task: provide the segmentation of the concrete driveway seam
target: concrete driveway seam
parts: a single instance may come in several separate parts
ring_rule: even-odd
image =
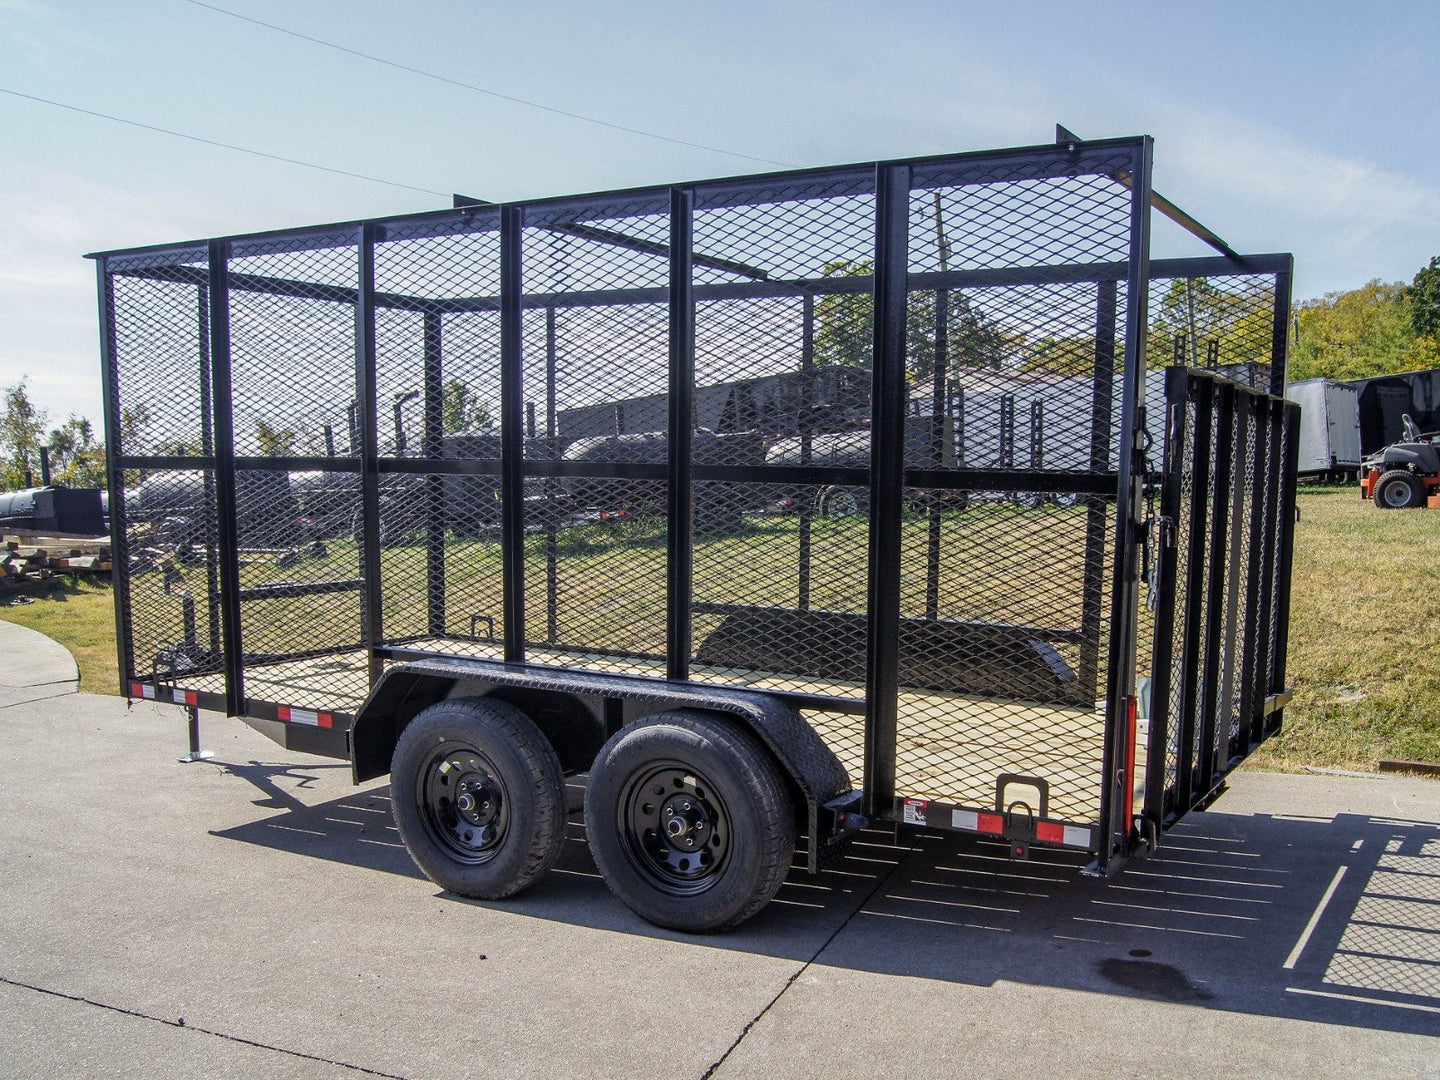
[[[819,946],[787,979],[780,989],[743,1027],[735,1039],[719,1058],[710,1065],[701,1076],[699,1080],[711,1080],[750,1032],[824,953],[841,933],[887,883],[900,867],[906,863],[915,852],[918,842],[917,837],[886,872],[878,876],[870,888],[859,900],[845,918]]]
[[[356,1064],[266,1043],[203,1027],[187,1024],[184,1018],[170,1019],[25,982],[0,975],[0,982],[8,986],[54,997],[80,1004],[91,1006],[139,1020],[151,1022],[175,1029],[214,1037],[266,1051],[355,1071],[360,1074],[378,1077],[384,1080],[408,1080],[408,1078]]]

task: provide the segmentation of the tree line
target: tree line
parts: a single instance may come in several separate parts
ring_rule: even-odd
[[[1348,380],[1440,366],[1440,256],[1435,256],[1407,284],[1372,281],[1362,287],[1300,302],[1294,306],[1289,376],[1292,381],[1320,376]],[[1153,365],[1179,360],[1190,364],[1268,362],[1273,330],[1269,290],[1226,288],[1206,279],[1177,279],[1166,284],[1149,322],[1148,347]],[[0,391],[0,490],[13,490],[41,480],[41,448],[47,452],[52,482],[78,487],[105,485],[107,448],[89,419],[72,414],[53,426],[46,411],[33,402],[26,379]],[[1003,323],[976,299],[957,289],[943,292],[950,365],[1085,376],[1094,368],[1094,336],[1037,337]],[[870,364],[872,305],[868,290],[821,295],[816,304],[815,361],[821,365],[864,367]],[[929,378],[936,365],[937,293],[912,293],[906,315],[909,378],[917,384]],[[489,429],[494,421],[489,406],[462,381],[451,379],[442,386],[441,404],[445,434]],[[285,456],[313,450],[303,431],[259,421],[255,438],[262,454]],[[122,441],[139,447],[149,418],[143,404],[122,414]],[[873,265],[860,260],[835,262],[824,268],[826,277],[869,276]],[[148,445],[150,453],[195,454],[199,446]]]

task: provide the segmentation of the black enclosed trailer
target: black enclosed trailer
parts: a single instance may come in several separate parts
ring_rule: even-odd
[[[811,868],[867,821],[996,834],[1021,856],[1035,843],[1089,850],[1094,873],[1112,873],[1222,788],[1229,770],[1281,726],[1297,410],[1283,400],[1290,257],[1240,256],[1150,191],[1150,139],[1074,142],[786,173],[421,214],[98,254],[122,692],[242,716],[289,747],[351,759],[357,782],[390,772],[398,824],[413,855],[438,883],[468,895],[505,896],[545,873],[562,841],[565,777],[587,775],[585,816],[598,864],[615,891],[648,919],[696,931],[735,924],[768,901],[798,847]],[[326,474],[354,500],[355,533],[278,556],[255,473]],[[204,527],[185,566],[131,559],[138,528],[124,502],[142,474],[197,477]],[[1146,349],[1194,361],[1198,307],[1205,315],[1206,365],[1250,372],[1251,387],[1194,367],[1170,370],[1163,416],[1145,400]],[[1221,255],[1151,262],[1151,207],[1183,223]],[[388,409],[419,387],[423,421],[400,456],[381,454]],[[402,530],[386,527],[385,492],[401,489],[413,510]],[[339,454],[327,424],[350,408],[358,436]],[[990,408],[973,376],[988,369],[1008,388]],[[821,494],[849,494],[846,513],[821,514]],[[477,423],[497,437],[454,438]]]

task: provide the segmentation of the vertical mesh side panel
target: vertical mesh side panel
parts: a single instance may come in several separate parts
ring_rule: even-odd
[[[124,678],[148,678],[157,672],[177,686],[207,690],[222,657],[219,625],[214,473],[197,463],[194,469],[131,469],[122,474],[126,571],[122,607],[131,631],[130,653],[125,660]],[[209,385],[207,261],[203,248],[125,258],[122,272],[112,273],[115,382],[120,427],[114,451],[133,456],[199,457],[213,449]]]
[[[381,467],[380,484],[381,577],[386,641],[496,656],[504,632],[502,566],[499,538],[498,471],[500,456],[499,242],[492,215],[450,232],[391,226],[376,247],[376,384],[381,457],[395,462]]]
[[[355,708],[368,688],[362,649],[363,565],[356,518],[344,512],[358,488],[358,474],[319,470],[319,476],[266,467],[261,463],[241,464],[236,473],[236,513],[240,560],[241,614],[247,697],[310,708]],[[290,237],[247,242],[232,261],[230,306],[235,445],[236,456],[256,458],[313,457],[356,458],[361,450],[356,432],[355,301],[358,279],[357,251],[352,245],[307,247]],[[329,517],[316,508],[342,507]]]
[[[630,205],[576,207],[530,213],[524,233],[526,293],[549,298],[525,313],[525,411],[534,417],[534,438],[528,438],[525,523],[526,635],[531,660],[616,671],[663,675],[666,627],[667,487],[663,474],[668,454],[668,206],[652,201]],[[547,478],[541,462],[570,471]]]
[[[1277,284],[1275,274],[1238,274],[1193,278],[1154,278],[1150,293],[1148,350],[1154,365],[1176,364],[1213,371],[1232,381],[1266,392],[1272,386],[1273,336]]]
[[[1047,783],[1051,815],[1085,821],[1098,815],[1115,512],[1113,496],[1025,485],[1024,473],[1112,474],[1118,461],[1125,323],[1124,266],[1128,258],[1130,193],[1109,176],[1023,177],[1001,171],[911,191],[907,364],[910,393],[904,435],[905,467],[935,471],[985,470],[1004,484],[908,490],[900,537],[902,574],[897,791],[905,795],[987,807],[995,804],[997,775],[1015,772]],[[944,273],[1011,270],[1018,281],[1033,272],[1035,284],[951,285]],[[1121,266],[1088,275],[1105,281],[1047,281],[1044,267]],[[936,287],[916,287],[916,274],[937,274]]]
[[[696,466],[773,467],[797,470],[784,481],[697,481],[694,490],[694,678],[850,698],[864,697],[868,549],[874,197],[851,183],[824,182],[766,191],[762,200],[711,206],[702,198],[694,218],[695,251],[733,267],[728,275],[697,261],[694,461]],[[748,275],[809,280],[809,296],[706,299],[705,285]],[[838,753],[857,755],[863,746],[863,724],[841,720],[821,729]],[[854,469],[849,482],[806,476],[819,468]]]

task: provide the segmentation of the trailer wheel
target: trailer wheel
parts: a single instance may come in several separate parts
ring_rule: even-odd
[[[392,805],[396,824],[406,847],[419,868],[440,887],[469,898],[500,899],[530,886],[554,865],[564,840],[564,779],[556,752],[531,720],[513,705],[488,699],[462,698],[439,703],[421,711],[401,733],[392,760]]]
[[[858,491],[842,486],[830,486],[821,491],[817,499],[817,512],[821,517],[834,518],[865,516],[869,513],[869,494],[865,491]]]
[[[615,734],[601,750],[592,769],[586,795],[585,816],[590,846],[600,872],[617,897],[645,920],[661,926],[692,932],[716,931],[738,925],[765,906],[781,886],[793,855],[796,839],[794,816],[782,774],[766,750],[737,723],[697,712],[675,711],[652,716]]]
[[[1373,497],[1376,507],[1383,509],[1405,509],[1420,507],[1425,501],[1425,487],[1416,476],[1404,469],[1396,469],[1385,472],[1377,481],[1374,490]]]

